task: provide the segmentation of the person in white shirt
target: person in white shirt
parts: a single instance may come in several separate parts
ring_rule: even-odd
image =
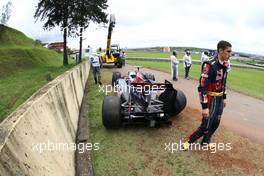
[[[201,64],[205,63],[204,62],[209,60],[209,55],[208,51],[204,51],[201,56]]]
[[[230,58],[227,62],[227,72],[230,72],[231,70],[231,63]]]
[[[98,53],[93,53],[90,58],[90,62],[92,66],[94,79],[95,80],[95,84],[99,83],[100,85],[102,84],[101,81],[101,77],[100,68],[102,64],[102,61]]]
[[[173,51],[171,57],[170,55],[171,63],[171,69],[172,79],[173,81],[177,81],[178,79],[178,64],[179,62],[177,58],[177,52],[175,51]]]
[[[185,70],[185,78],[188,79],[189,79],[189,72],[191,67],[192,61],[190,50],[185,50],[185,54],[183,58],[183,62]]]

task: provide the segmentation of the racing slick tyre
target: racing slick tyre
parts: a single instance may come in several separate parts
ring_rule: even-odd
[[[164,104],[164,111],[170,115],[168,116],[173,116],[178,114],[185,108],[186,104],[186,98],[183,92],[182,91],[173,89],[174,90],[166,90],[159,96],[159,100],[161,100]]]
[[[180,90],[177,89],[177,94],[175,104],[176,109],[175,114],[176,115],[180,113],[185,107],[187,103],[186,97],[184,93]]]
[[[115,85],[117,80],[120,78],[121,78],[121,73],[119,72],[113,72],[112,77],[112,86],[114,86]]]
[[[103,101],[102,112],[102,119],[103,125],[107,128],[115,129],[120,128],[121,124],[121,102],[119,97],[115,96],[106,96]]]

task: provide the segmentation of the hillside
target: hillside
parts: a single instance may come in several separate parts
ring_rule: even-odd
[[[8,47],[21,46],[25,46],[29,47],[30,46],[34,46],[34,41],[26,36],[26,35],[19,31],[15,29],[5,26],[1,24],[0,25],[0,48]]]
[[[0,121],[26,100],[28,98],[36,91],[48,82],[47,77],[51,77],[54,78],[64,72],[73,65],[65,68],[62,63],[62,55],[54,51],[44,48],[36,43],[31,39],[21,32],[17,30],[1,25],[0,26]]]
[[[9,75],[20,70],[30,69],[39,67],[56,66],[62,66],[61,56],[57,52],[49,50],[37,44],[31,39],[21,32],[11,28],[1,25],[0,26],[0,77],[4,77]]]

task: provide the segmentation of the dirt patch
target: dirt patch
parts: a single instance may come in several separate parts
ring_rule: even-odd
[[[204,155],[202,159],[214,167],[225,169],[235,167],[241,168],[244,172],[248,174],[257,173],[264,173],[263,170],[263,168],[258,167],[258,166],[247,159],[235,158],[230,156],[226,153],[220,152],[222,153],[215,153],[212,157],[212,154],[205,153],[202,155]]]
[[[236,136],[235,134],[231,134],[231,137],[226,137],[225,134],[226,128],[220,127],[212,139],[216,142],[225,140],[230,142],[232,145],[232,151],[217,151],[216,153],[212,153],[209,151],[197,151],[201,160],[205,162],[209,165],[216,168],[221,169],[228,169],[237,168],[241,169],[244,173],[252,175],[253,174],[264,174],[264,168],[256,163],[264,161],[263,155],[257,154],[263,152],[263,145],[261,148],[262,152],[258,149],[260,145],[255,144],[248,140],[244,138]],[[187,140],[189,135],[199,126],[201,118],[200,111],[196,109],[194,109],[187,107],[180,115],[178,118],[174,118],[173,122],[173,126],[178,129],[182,131],[186,134],[185,140]],[[231,132],[226,132],[229,133]]]

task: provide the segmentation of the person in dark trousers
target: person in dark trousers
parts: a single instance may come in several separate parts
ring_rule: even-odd
[[[202,145],[207,145],[211,148],[215,147],[215,143],[210,143],[212,136],[218,127],[220,123],[221,116],[223,111],[223,109],[226,105],[226,83],[227,77],[228,61],[231,55],[232,51],[232,46],[229,42],[225,41],[219,41],[217,47],[218,55],[211,60],[204,62],[202,66],[202,71],[201,76],[199,82],[198,92],[199,92],[200,101],[202,108],[202,121],[200,125],[196,131],[190,135],[188,142],[183,143],[183,149],[188,151],[190,144],[194,142],[201,137],[203,137],[202,141]]]
[[[125,66],[126,55],[125,51],[122,51],[121,55],[122,65]]]
[[[191,67],[192,61],[190,50],[186,49],[188,50],[185,50],[185,54],[183,58],[183,62],[185,70],[185,79],[189,79],[189,71]]]
[[[100,85],[102,84],[101,81],[101,75],[100,70],[102,63],[101,56],[100,58],[99,54],[95,53],[93,53],[90,58],[91,65],[92,65],[94,80],[95,80],[95,84],[99,83]]]

